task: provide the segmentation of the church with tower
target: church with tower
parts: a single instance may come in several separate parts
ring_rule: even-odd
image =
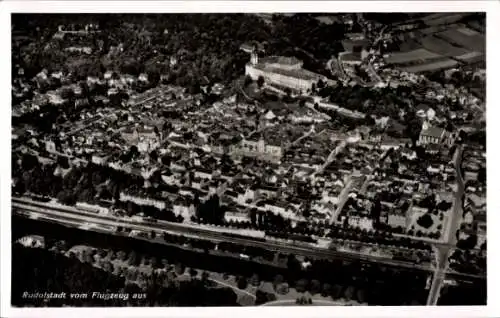
[[[447,131],[443,128],[433,126],[426,120],[424,120],[420,134],[418,142],[419,145],[435,144],[444,145],[452,145],[456,138],[456,133],[451,133]]]

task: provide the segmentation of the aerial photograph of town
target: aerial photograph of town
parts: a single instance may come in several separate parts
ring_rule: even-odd
[[[11,13],[11,277],[11,307],[143,307],[282,306],[456,306],[487,304],[486,147],[486,12],[335,13],[86,13]]]

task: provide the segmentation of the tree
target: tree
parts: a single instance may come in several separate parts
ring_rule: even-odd
[[[160,267],[160,264],[157,258],[153,256],[151,259],[151,267],[154,269],[156,269]]]
[[[348,286],[344,292],[344,296],[347,300],[351,300],[352,299],[354,295],[355,289],[353,286]]]
[[[274,288],[276,289],[278,285],[284,282],[284,278],[281,274],[277,274],[274,278],[273,283]]]
[[[129,265],[134,266],[138,266],[140,264],[140,260],[135,251],[131,251],[129,255],[128,260]]]
[[[320,90],[324,88],[325,88],[325,82],[324,84],[323,80],[319,79],[317,83],[316,87]]]
[[[477,235],[473,234],[470,234],[465,240],[461,240],[457,242],[457,247],[462,249],[469,250],[475,248],[475,247],[477,244]]]
[[[374,118],[368,114],[366,114],[365,117],[365,124],[369,126],[374,126],[376,123]]]
[[[358,289],[356,293],[356,297],[359,303],[364,303],[366,300],[365,293],[363,289]]]
[[[103,264],[103,268],[105,271],[112,272],[114,271],[114,267],[112,263],[108,261],[105,261]]]
[[[158,160],[158,152],[157,154],[156,150],[152,150],[154,151],[151,151],[150,155],[149,155],[151,160],[154,162],[157,162]]]
[[[260,282],[259,277],[259,275],[255,273],[255,275],[254,273],[250,279],[250,284],[254,286],[259,286]]]
[[[66,88],[61,91],[60,95],[62,99],[71,99],[74,95],[74,94],[73,90],[69,88]]]
[[[107,255],[107,251],[103,249],[99,249],[98,254],[100,258],[105,258]]]
[[[246,289],[248,284],[246,278],[242,276],[239,276],[237,280],[237,288],[242,289]]]
[[[189,276],[190,274],[191,278],[195,278],[197,276],[198,272],[196,269],[192,268],[189,269]]]
[[[269,300],[268,293],[265,292],[259,289],[258,291],[257,289],[255,296],[256,296],[255,305],[260,305],[269,302]]]
[[[326,297],[330,295],[332,291],[332,286],[328,283],[324,283],[322,287],[321,294],[324,297]]]
[[[482,183],[486,183],[486,169],[483,167],[481,167],[478,172],[477,179],[478,181]]]
[[[288,283],[280,283],[275,289],[275,290],[278,294],[285,295],[289,292],[289,287]]]
[[[306,279],[301,279],[298,281],[297,282],[295,287],[297,291],[298,292],[302,293],[306,291],[309,283]]]
[[[91,264],[95,261],[94,260],[92,256],[89,251],[85,250],[82,253],[82,262],[86,263]]]
[[[333,299],[339,299],[341,297],[342,291],[342,286],[335,284],[332,289],[332,294],[331,294]]]
[[[433,224],[433,220],[429,213],[425,213],[425,214],[418,218],[417,220],[417,224],[422,227],[426,229],[430,228]]]
[[[182,263],[178,262],[177,264],[176,262],[175,268],[175,272],[177,275],[181,275],[184,274],[185,268],[185,267]]]
[[[487,247],[486,242],[486,241],[482,243],[480,247],[480,248],[482,251],[486,251],[486,245]]]
[[[201,92],[201,88],[199,82],[195,81],[190,85],[188,87],[188,93],[193,95],[198,94]]]
[[[311,286],[310,291],[312,295],[319,293],[321,290],[321,283],[317,280],[312,280],[311,282]]]
[[[37,157],[29,154],[23,154],[21,163],[23,170],[27,171],[32,169],[36,166],[38,166],[39,162]]]
[[[263,76],[259,76],[257,80],[257,84],[260,89],[263,85],[265,81]]]
[[[442,211],[445,211],[451,208],[452,207],[452,203],[448,202],[447,202],[443,200],[443,201],[440,202],[437,206],[438,209]]]
[[[253,81],[251,77],[252,76],[246,75],[245,78],[244,83],[244,87],[246,87],[252,83]]]
[[[207,282],[209,279],[209,273],[207,271],[203,271],[201,276],[201,280],[204,282]]]

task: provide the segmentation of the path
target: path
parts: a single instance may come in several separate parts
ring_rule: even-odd
[[[223,286],[228,287],[238,292],[244,293],[245,294],[255,299],[256,297],[255,295],[245,290],[241,289],[240,289],[237,287],[222,281],[216,279],[211,277],[208,278],[208,279],[218,284]],[[186,276],[191,277],[189,274],[189,273],[186,272],[179,276]],[[210,275],[212,273],[210,272],[206,272]],[[201,269],[197,269],[200,273]]]
[[[314,306],[315,305],[336,306],[345,306],[348,304],[345,302],[338,301],[318,300],[312,300]],[[275,300],[277,301],[273,301],[262,304],[261,306],[274,306],[278,305],[287,304],[296,305],[296,300]]]

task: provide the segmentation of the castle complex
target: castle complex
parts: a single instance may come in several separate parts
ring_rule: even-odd
[[[257,80],[261,76],[263,77],[266,83],[279,85],[280,86],[289,88],[299,93],[303,93],[311,89],[312,85],[317,83],[319,80],[328,81],[325,76],[311,72],[302,68],[303,62],[294,57],[271,56],[269,57],[259,58],[255,49],[251,53],[251,57],[250,61],[245,68],[245,74],[250,76],[253,80]]]

